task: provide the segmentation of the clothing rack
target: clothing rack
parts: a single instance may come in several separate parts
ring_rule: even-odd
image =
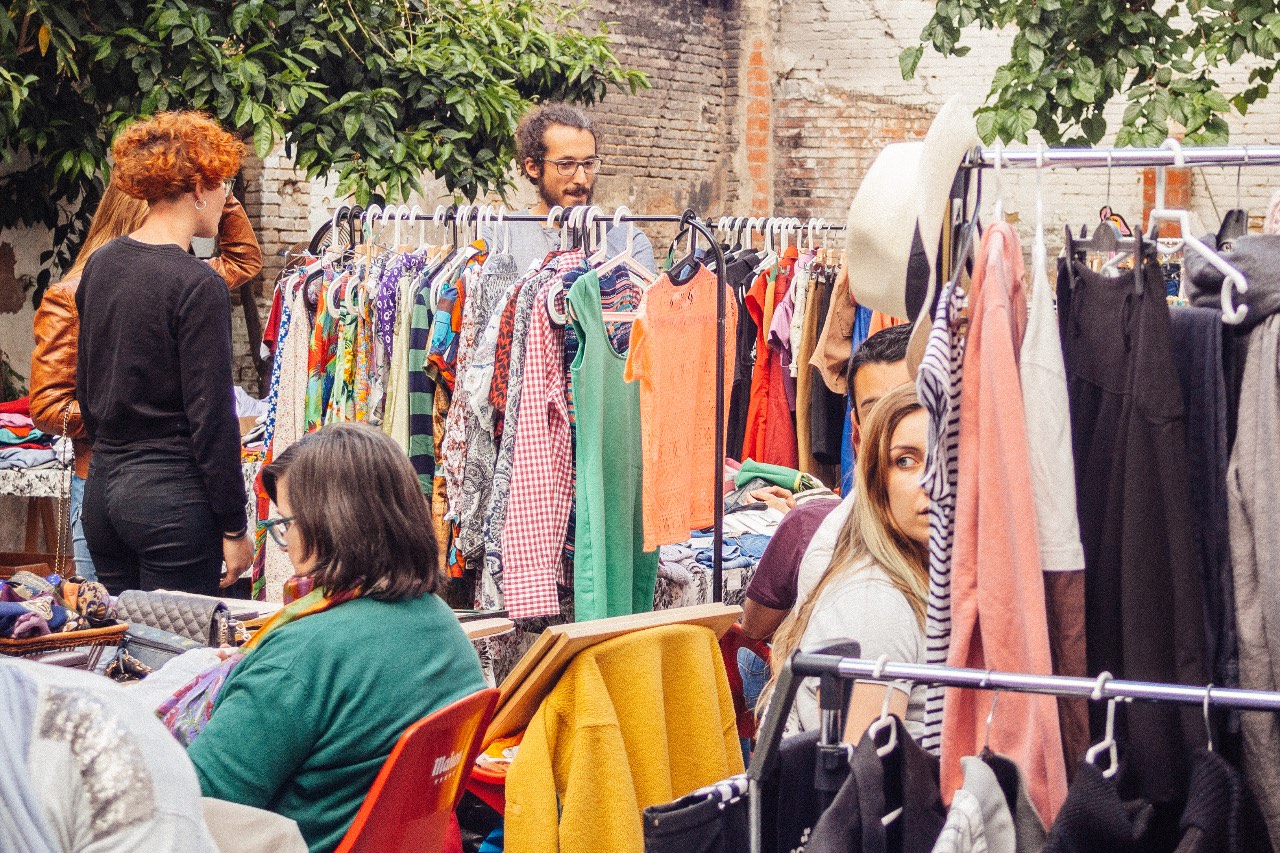
[[[1190,167],[1217,166],[1247,166],[1280,165],[1280,146],[1230,146],[1208,147],[1183,146],[1171,138],[1161,148],[1026,148],[1007,150],[998,145],[991,148],[977,147],[968,154],[961,168],[966,169],[1006,168],[1045,167],[1090,168],[1183,166]]]
[[[717,281],[717,314],[715,444],[713,529],[712,594],[714,603],[723,601],[724,458],[723,453],[726,438],[724,381],[725,371],[726,302],[724,273],[725,261],[724,253],[712,230],[689,208],[681,214],[625,214],[596,218],[586,214],[599,208],[576,207],[565,209],[553,208],[548,215],[502,212],[500,218],[495,209],[472,205],[452,205],[438,209],[434,216],[415,208],[405,210],[410,221],[453,225],[455,245],[461,225],[488,225],[497,227],[509,222],[537,222],[565,228],[582,226],[584,232],[589,231],[592,225],[618,222],[679,224],[680,228],[677,240],[687,231],[702,236],[709,245],[714,258]],[[356,226],[361,217],[368,214],[368,210],[358,205],[343,205],[334,212],[331,228],[336,235],[338,222],[347,222],[354,247],[364,232]],[[400,218],[400,209],[383,209],[382,216]]]
[[[778,677],[773,696],[759,730],[756,749],[749,765],[750,853],[762,852],[762,782],[776,768],[783,731],[802,680],[807,677],[821,677],[825,689],[839,679],[905,680],[942,686],[1107,700],[1159,701],[1202,706],[1207,716],[1209,706],[1239,710],[1280,712],[1280,692],[1156,683],[1114,679],[1107,672],[1095,679],[1077,677],[1025,674],[921,664],[898,663],[796,651],[784,665]],[[838,743],[841,733],[835,703],[823,702],[818,766],[820,774],[831,774],[837,762],[848,760],[845,748]]]

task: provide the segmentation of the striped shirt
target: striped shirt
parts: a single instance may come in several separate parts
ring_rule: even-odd
[[[951,635],[951,573],[955,526],[961,384],[965,345],[963,319],[969,297],[956,279],[944,287],[917,377],[918,394],[929,418],[929,453],[921,484],[930,497],[930,578],[926,617],[926,663],[946,665]],[[940,753],[944,688],[930,685],[926,693],[922,747],[934,754]]]

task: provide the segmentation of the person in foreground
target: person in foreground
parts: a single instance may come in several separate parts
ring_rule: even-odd
[[[796,648],[811,651],[844,638],[860,642],[862,658],[875,659],[886,653],[893,662],[923,663],[925,659],[924,619],[928,585],[929,500],[919,483],[926,452],[927,421],[913,385],[904,385],[882,397],[864,420],[852,510],[838,537],[830,564],[812,594],[783,622],[774,638],[772,661],[775,681],[782,665]],[[861,732],[879,713],[887,689],[896,691],[889,706],[904,718],[907,730],[915,737],[922,733],[924,687],[912,688],[907,702],[905,688],[860,681],[855,687],[849,715],[850,731]],[[808,679],[798,692],[791,727],[806,731],[817,727],[819,719],[816,680]]]
[[[225,279],[211,266],[189,254],[193,238],[217,236],[228,192],[227,183],[238,171],[246,148],[212,119],[198,112],[163,113],[125,128],[113,143],[113,180],[125,194],[147,202],[148,213],[139,228],[100,247],[86,263],[74,301],[80,321],[76,363],[76,397],[93,450],[84,494],[83,526],[94,568],[110,593],[161,588],[216,595],[223,561],[228,569],[222,586],[230,585],[250,565],[253,550],[245,519],[246,498],[240,461],[240,435],[233,394],[230,303]]]
[[[207,724],[188,749],[205,795],[274,811],[296,821],[312,853],[333,850],[346,832],[376,776],[401,734],[414,722],[486,686],[478,658],[455,616],[437,593],[444,588],[429,509],[409,460],[389,436],[363,424],[332,424],[302,439],[262,470],[262,482],[280,515],[267,522],[300,576],[312,580],[315,588],[262,629],[265,635],[226,678]]]

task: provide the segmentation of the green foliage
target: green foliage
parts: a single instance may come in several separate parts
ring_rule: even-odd
[[[239,133],[262,157],[283,137],[287,151],[312,178],[337,170],[340,191],[366,203],[376,194],[395,204],[417,189],[424,172],[443,178],[449,191],[472,200],[481,193],[508,190],[516,122],[533,100],[599,101],[610,87],[635,91],[648,85],[642,73],[622,68],[611,51],[607,26],[590,33],[574,28],[584,7],[547,0],[120,0],[9,0],[7,15],[0,15],[0,152],[8,171],[0,180],[0,227],[42,224],[54,230],[53,248],[43,256],[37,301],[54,269],[68,266],[101,194],[110,141],[120,126],[138,116],[180,107],[205,110]]]
[[[1169,118],[1186,128],[1188,144],[1223,144],[1228,136],[1227,114],[1243,113],[1266,94],[1280,64],[1280,9],[1273,0],[1179,0],[1157,4],[1144,0],[940,0],[921,36],[921,45],[906,49],[900,60],[905,80],[913,76],[925,45],[946,56],[962,56],[969,48],[959,45],[963,30],[973,27],[988,29],[1016,28],[1008,61],[997,70],[985,105],[977,112],[978,130],[983,140],[1025,141],[1033,129],[1050,145],[1093,145],[1108,132],[1102,109],[1118,95],[1128,100],[1122,123],[1116,130],[1116,145],[1157,146],[1167,137]],[[1213,76],[1246,57],[1258,64],[1244,89],[1227,95]]]

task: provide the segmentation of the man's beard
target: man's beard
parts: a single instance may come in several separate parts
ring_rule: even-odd
[[[548,208],[550,208],[563,203],[552,198],[545,186],[545,178],[539,178],[535,184],[539,197]],[[570,203],[562,206],[591,205],[593,198],[593,188],[589,186],[584,187],[586,193],[585,197],[576,197],[569,199],[565,199]]]

